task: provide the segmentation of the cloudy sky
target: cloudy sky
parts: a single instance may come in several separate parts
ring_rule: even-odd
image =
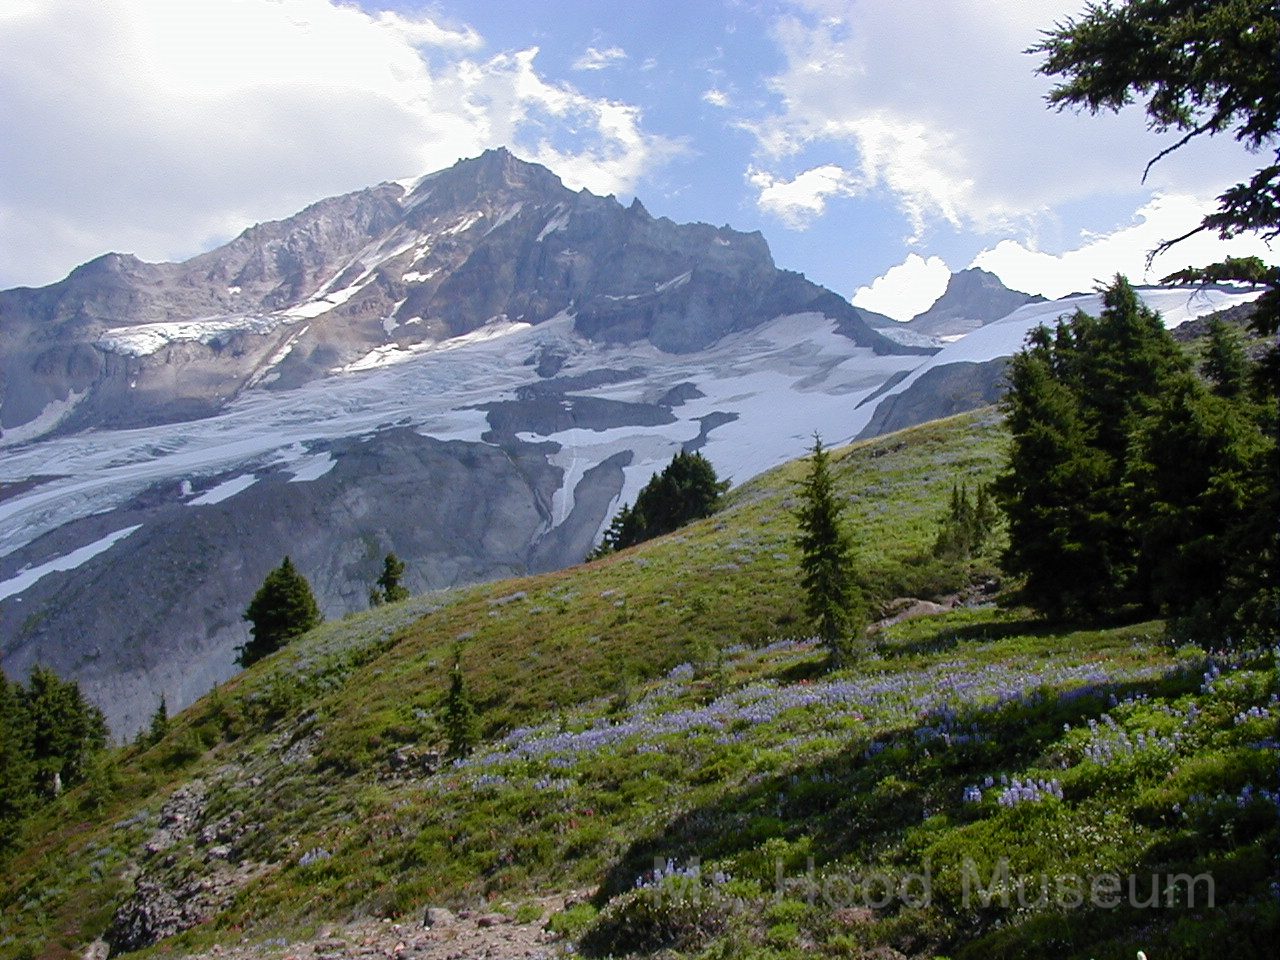
[[[1223,252],[1212,240],[1184,244],[1147,275],[1144,256],[1159,240],[1189,230],[1216,195],[1259,165],[1230,140],[1195,142],[1158,164],[1143,184],[1142,167],[1169,139],[1147,131],[1140,111],[1095,118],[1049,112],[1034,58],[1023,53],[1049,25],[1081,10],[1084,0],[659,0],[627,6],[605,0],[1,0],[0,31],[0,288],[55,282],[77,264],[112,249],[152,260],[182,259],[223,242],[254,222],[285,217],[318,198],[435,170],[499,144],[550,167],[572,187],[641,199],[653,214],[763,231],[778,261],[868,307],[905,319],[940,294],[949,271],[976,265],[995,271],[1009,286],[1051,296],[1088,288],[1119,270],[1141,281]],[[1255,241],[1242,241],[1234,252],[1267,252]]]

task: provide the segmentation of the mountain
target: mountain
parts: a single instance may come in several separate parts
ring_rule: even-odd
[[[649,342],[664,352],[685,353],[704,348],[727,334],[821,303],[850,339],[879,353],[903,352],[865,323],[857,310],[799,275],[776,269],[762,236],[699,224],[680,225],[651,217],[638,200],[626,208],[609,198],[568,190],[552,172],[498,149],[408,184],[391,183],[319,202],[287,220],[254,226],[224,246],[179,264],[148,264],[126,254],[106,254],[47,288],[0,292],[0,426],[9,442],[53,431],[144,426],[210,415],[252,387],[280,390],[506,323],[540,324],[569,313],[575,332],[594,343]]]
[[[915,333],[938,338],[953,338],[966,334],[988,322],[1002,318],[1025,304],[1044,302],[1044,297],[1007,289],[996,275],[978,268],[970,268],[951,275],[945,291],[929,309],[911,319],[906,326]]]
[[[362,609],[387,552],[407,562],[405,584],[416,593],[564,567],[582,560],[612,515],[680,450],[699,450],[734,484],[804,453],[815,431],[834,444],[972,407],[996,396],[1004,357],[1018,349],[1029,326],[1077,306],[1097,310],[1096,298],[1027,305],[947,346],[902,345],[870,328],[867,315],[798,274],[776,268],[760,235],[651,217],[642,206],[567,190],[550,171],[497,150],[410,183],[391,183],[314,204],[291,219],[251,228],[225,246],[179,264],[147,264],[119,253],[98,258],[50,287],[0,292],[0,447],[0,666],[16,678],[42,663],[79,682],[121,736],[143,727],[161,697],[177,709],[235,673],[235,649],[249,637],[241,615],[264,576],[287,554],[310,581],[330,620]],[[1213,290],[1200,301],[1152,290],[1153,301],[1190,316],[1246,296]]]
[[[845,299],[775,265],[761,235],[652,217],[641,205],[569,190],[548,170],[498,149],[410,183],[390,183],[313,204],[293,218],[252,227],[225,246],[178,264],[146,264],[129,255],[107,254],[48,287],[0,292],[0,446],[0,629],[4,670],[20,677],[40,662],[78,680],[124,736],[142,727],[161,695],[177,708],[233,674],[235,649],[248,636],[240,615],[262,578],[287,552],[312,583],[327,617],[362,609],[384,554],[393,550],[409,564],[405,583],[416,592],[564,566],[581,560],[612,513],[680,449],[702,449],[724,475],[740,481],[802,452],[816,429],[833,442],[854,435],[850,403],[933,351],[897,344],[874,331]]]

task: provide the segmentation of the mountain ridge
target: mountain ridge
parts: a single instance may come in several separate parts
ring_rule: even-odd
[[[129,254],[104,253],[51,286],[0,291],[1,430],[32,424],[52,404],[72,404],[57,426],[63,433],[91,427],[140,426],[210,414],[249,388],[286,389],[329,375],[378,349],[402,349],[468,334],[501,317],[537,324],[572,309],[577,329],[589,338],[614,343],[645,338],[667,352],[689,352],[828,294],[794,272],[778,271],[761,234],[652,218],[637,199],[626,209],[613,198],[568,190],[554,173],[497,148],[406,185],[390,182],[315,202],[290,218],[253,225],[224,245],[179,263],[148,264]],[[881,353],[910,352],[874,332],[847,301],[839,306],[844,335]]]

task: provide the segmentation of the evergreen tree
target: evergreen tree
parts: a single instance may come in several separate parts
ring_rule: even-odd
[[[169,726],[169,718],[166,697],[162,694],[156,710],[151,718],[147,734],[147,742],[152,745],[159,743],[167,734]]]
[[[249,604],[243,619],[251,623],[252,640],[239,648],[237,663],[244,668],[249,666],[321,623],[322,617],[308,581],[296,569],[287,555],[280,566],[269,573]]]
[[[33,806],[34,799],[31,747],[32,732],[20,695],[20,685],[10,683],[0,670],[0,855],[13,846],[19,824]]]
[[[375,587],[370,589],[370,605],[373,606],[407,599],[410,595],[409,591],[400,583],[406,568],[404,563],[393,553],[388,553],[385,558],[382,572],[376,582]]]
[[[941,524],[933,549],[934,555],[943,559],[966,560],[979,553],[984,549],[996,522],[996,516],[988,485],[979,484],[974,499],[970,499],[966,485],[954,483],[948,511]]]
[[[593,557],[601,556],[671,532],[692,521],[713,513],[729,484],[718,480],[713,465],[702,454],[680,451],[661,473],[655,473],[639,494],[634,506],[623,506],[611,523]]]
[[[1149,166],[1198,137],[1230,133],[1249,149],[1273,156],[1250,179],[1236,184],[1219,196],[1217,210],[1205,216],[1198,228],[1161,244],[1158,253],[1200,232],[1216,233],[1223,239],[1254,232],[1270,240],[1280,236],[1280,92],[1275,66],[1280,60],[1280,23],[1273,0],[1232,0],[1228,2],[1171,2],[1164,0],[1089,3],[1081,17],[1062,20],[1029,52],[1045,54],[1039,73],[1060,78],[1048,101],[1059,109],[1076,106],[1092,113],[1120,111],[1137,99],[1145,99],[1149,126],[1156,131],[1181,130],[1185,135],[1155,156]],[[1258,258],[1227,258],[1216,264],[1180,271],[1165,280],[1187,282],[1241,281],[1264,286],[1252,323],[1261,336],[1273,336],[1280,325],[1280,267],[1266,265]],[[1273,347],[1267,357],[1273,376],[1280,373],[1280,348]]]
[[[1267,440],[1255,423],[1230,401],[1209,392],[1189,374],[1164,394],[1160,406],[1136,433],[1130,480],[1142,542],[1142,560],[1148,569],[1153,599],[1164,612],[1206,623],[1227,624],[1250,599],[1238,576],[1240,565],[1252,552],[1247,546],[1257,519],[1253,508],[1262,492],[1257,484],[1268,449]]]
[[[1208,338],[1200,372],[1213,384],[1213,392],[1219,396],[1231,400],[1240,397],[1248,386],[1249,366],[1241,337],[1238,332],[1219,317],[1210,319]]]
[[[818,634],[827,644],[833,664],[838,665],[844,660],[851,635],[862,626],[861,596],[853,580],[852,549],[850,539],[841,522],[842,505],[836,495],[827,451],[815,433],[808,474],[801,483],[801,504],[795,513],[800,529],[796,542],[801,554],[802,585],[806,595],[806,610]]]
[[[1055,361],[1062,356],[1046,328],[1035,331],[1027,348],[1010,361],[1009,389],[1002,403],[1012,437],[1008,466],[996,483],[996,495],[1009,522],[1010,541],[1003,560],[1008,572],[1026,577],[1024,592],[1030,604],[1056,617],[1088,605],[1100,589],[1107,587],[1111,572],[1101,563],[1105,558],[1087,555],[1098,542],[1094,529],[1095,509],[1091,502],[1095,487],[1105,473],[1105,465],[1088,444],[1089,436],[1076,395],[1055,374]],[[1067,562],[1074,558],[1070,576],[1064,576]],[[1064,341],[1060,326],[1057,343]]]
[[[1195,233],[1212,232],[1224,239],[1253,233],[1271,241],[1280,236],[1280,89],[1275,68],[1280,61],[1280,22],[1274,0],[1232,0],[1228,2],[1170,2],[1166,0],[1130,0],[1087,5],[1081,18],[1061,21],[1029,52],[1045,54],[1040,73],[1061,78],[1048,97],[1057,108],[1078,107],[1094,113],[1120,110],[1136,99],[1144,100],[1150,127],[1158,132],[1181,130],[1183,136],[1156,155],[1147,168],[1197,137],[1230,133],[1249,149],[1267,157],[1251,178],[1231,187],[1218,197],[1218,206],[1187,234],[1164,241],[1155,252],[1164,252]],[[1165,278],[1165,282],[1201,283],[1235,281],[1262,287],[1250,323],[1256,332],[1273,343],[1255,370],[1258,391],[1267,408],[1257,416],[1270,447],[1255,473],[1251,523],[1241,528],[1243,553],[1234,564],[1235,573],[1249,584],[1250,630],[1260,636],[1274,636],[1280,619],[1280,411],[1280,343],[1274,339],[1280,324],[1280,267],[1256,257],[1227,257],[1217,263],[1184,269]],[[1234,382],[1229,373],[1219,387]]]
[[[63,788],[72,786],[82,780],[91,756],[107,744],[106,720],[100,710],[85,699],[75,681],[62,681],[49,669],[36,665],[20,695],[31,731],[30,751],[37,790],[50,799]]]
[[[1128,282],[1119,276],[1104,293],[1102,315],[1096,319],[1080,312],[1052,333],[1043,327],[1033,333],[1025,350],[1012,360],[1004,406],[1013,440],[1007,469],[997,484],[997,497],[1010,522],[1010,544],[1005,556],[1006,570],[1025,576],[1028,602],[1053,616],[1094,615],[1148,602],[1149,595],[1138,560],[1139,535],[1131,514],[1134,505],[1127,484],[1132,434],[1171,383],[1185,374],[1189,366],[1155,312],[1143,305]]]
[[[461,667],[460,651],[455,651],[449,689],[445,700],[443,722],[446,738],[448,756],[455,758],[465,757],[470,754],[477,740],[477,719],[476,710],[467,690]]]

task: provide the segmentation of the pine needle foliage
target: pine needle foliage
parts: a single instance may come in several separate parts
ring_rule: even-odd
[[[836,494],[829,453],[816,433],[810,454],[808,472],[800,484],[800,504],[795,514],[799,527],[796,543],[801,553],[800,565],[807,613],[817,634],[827,645],[833,666],[845,662],[850,651],[852,635],[861,628],[864,617],[860,592],[854,581],[853,553],[851,539],[842,522],[843,505]]]
[[[251,623],[251,640],[239,648],[237,662],[241,667],[247,667],[277,650],[321,623],[323,619],[309,583],[286,555],[279,567],[269,573],[249,604],[243,619]]]

